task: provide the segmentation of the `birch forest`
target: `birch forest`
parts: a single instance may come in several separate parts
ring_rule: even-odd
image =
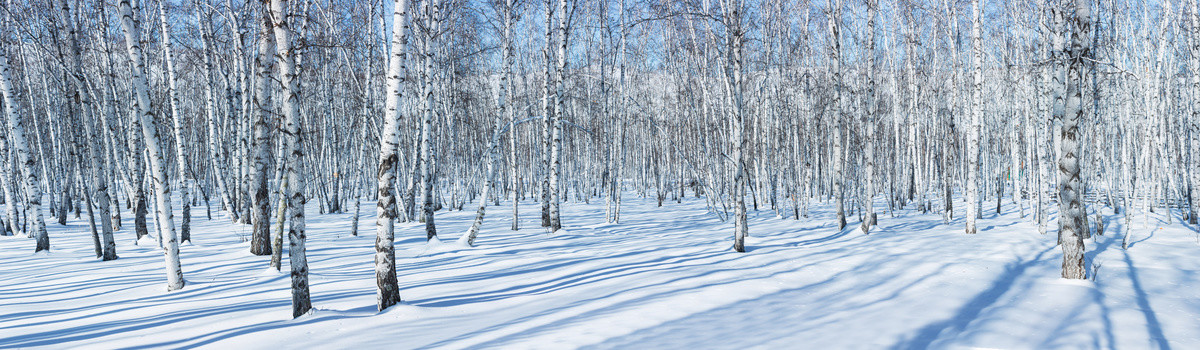
[[[374,300],[370,315],[400,305],[420,308],[437,295],[407,294],[412,286],[459,283],[423,272],[422,254],[481,254],[515,236],[526,242],[584,239],[589,230],[619,230],[636,242],[704,236],[716,241],[686,256],[794,254],[797,262],[816,259],[820,246],[773,248],[772,242],[805,234],[885,249],[904,241],[1007,248],[1003,236],[1029,237],[1054,263],[1035,277],[1096,282],[1134,270],[1133,251],[1173,228],[1191,234],[1173,245],[1195,252],[1200,186],[1200,0],[8,0],[0,1],[0,87],[4,129],[0,131],[1,231],[13,256],[70,257],[77,274],[126,260],[125,253],[153,253],[154,289],[176,297],[221,285],[199,261],[218,237],[236,237],[234,256],[248,269],[282,271],[278,289],[255,297],[264,303],[290,293],[291,317],[334,312],[339,293],[321,294],[339,245],[367,242],[345,265],[374,272],[353,277]],[[715,224],[667,239],[670,227],[640,226],[681,215]],[[1174,338],[1168,317],[1147,335],[1151,344],[1188,348],[1186,338]],[[970,259],[973,247],[956,254],[924,257],[922,261]],[[921,238],[920,230],[945,231],[952,241]],[[924,347],[949,344],[935,328]],[[6,266],[17,277],[37,265]],[[528,258],[545,249],[507,251]],[[621,252],[580,247],[602,257]],[[78,237],[80,250],[58,249]],[[15,336],[8,345],[39,345]],[[589,278],[584,271],[557,279]]]

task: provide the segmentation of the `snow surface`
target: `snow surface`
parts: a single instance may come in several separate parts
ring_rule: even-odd
[[[1200,248],[1195,227],[1166,224],[1162,215],[1134,219],[1131,249],[1120,249],[1122,222],[1106,210],[1109,235],[1087,241],[1087,258],[1100,266],[1095,282],[1059,279],[1061,256],[1053,234],[1042,235],[1007,202],[1003,216],[986,211],[977,235],[963,235],[961,218],[943,226],[940,215],[901,211],[895,219],[881,211],[879,227],[866,237],[852,224],[838,233],[828,204],[817,205],[810,219],[777,219],[771,210],[752,212],[747,254],[731,252],[732,227],[707,213],[703,201],[692,198],[657,209],[653,200],[628,198],[620,224],[604,224],[603,204],[566,203],[562,216],[567,233],[550,235],[538,225],[537,203],[522,205],[522,231],[510,231],[510,206],[492,207],[474,249],[452,243],[470,225],[474,210],[436,214],[443,243],[426,244],[422,225],[397,224],[397,263],[403,304],[376,313],[373,267],[374,217],[362,217],[359,237],[348,236],[349,214],[307,215],[313,314],[291,319],[287,258],[281,274],[267,268],[269,258],[248,253],[249,226],[204,218],[204,207],[195,208],[192,245],[182,246],[182,264],[188,284],[183,290],[166,293],[162,254],[155,245],[133,245],[132,216],[117,234],[119,260],[96,261],[86,221],[72,219],[66,227],[50,223],[52,254],[33,255],[33,239],[0,236],[0,348],[278,348],[287,347],[380,348],[734,348],[903,348],[1064,348],[1107,349],[1200,349]],[[363,213],[373,213],[373,203],[364,203]]]

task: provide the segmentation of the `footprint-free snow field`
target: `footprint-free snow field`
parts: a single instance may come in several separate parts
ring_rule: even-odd
[[[905,210],[879,213],[879,227],[867,236],[853,224],[838,232],[829,204],[817,203],[808,219],[778,218],[772,210],[752,211],[746,254],[731,251],[732,225],[707,212],[703,200],[688,197],[681,204],[627,199],[620,224],[604,224],[604,203],[564,205],[564,230],[551,236],[537,224],[537,203],[522,203],[521,231],[509,231],[511,202],[492,209],[473,249],[453,242],[469,226],[474,211],[437,212],[441,241],[426,243],[423,225],[400,223],[397,228],[397,267],[403,303],[379,314],[375,304],[373,203],[365,203],[358,237],[349,236],[350,214],[308,214],[308,252],[314,313],[292,320],[286,254],[282,273],[267,268],[269,257],[251,255],[246,241],[250,228],[222,217],[205,220],[202,208],[195,209],[192,242],[181,247],[186,286],[182,291],[166,292],[162,253],[154,244],[134,245],[131,219],[117,235],[119,260],[104,262],[95,259],[87,221],[75,219],[64,226],[49,223],[52,252],[33,254],[33,239],[0,236],[0,348],[472,348],[718,349],[973,348],[1200,349],[1200,249],[1195,228],[1161,216],[1135,217],[1129,250],[1120,249],[1124,222],[1105,207],[1107,235],[1086,240],[1090,280],[1060,279],[1061,250],[1055,244],[1053,224],[1045,236],[1012,205],[999,215],[986,211],[975,236],[964,234],[961,217],[943,225],[940,215]]]

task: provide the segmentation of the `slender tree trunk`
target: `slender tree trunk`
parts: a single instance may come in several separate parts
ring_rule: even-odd
[[[172,215],[170,188],[152,106],[145,71],[145,64],[136,34],[138,30],[130,0],[121,0],[119,6],[122,18],[121,23],[128,53],[132,62],[132,77],[138,111],[138,115],[146,144],[156,197],[157,230],[164,247],[169,291],[183,288],[186,282],[183,277],[180,265],[178,244]]]
[[[440,27],[438,22],[440,4],[435,1],[426,1],[424,17],[426,21],[425,34],[423,42],[422,53],[424,57],[424,80],[422,90],[423,111],[422,115],[421,132],[422,183],[423,193],[422,217],[425,221],[427,240],[436,239],[436,227],[434,221],[435,206],[433,189],[436,181],[434,162],[434,140],[432,126],[435,106],[433,86],[435,70],[435,43]]]
[[[190,241],[191,202],[189,196],[189,180],[190,174],[188,166],[188,154],[187,147],[188,143],[184,137],[184,126],[183,117],[179,112],[179,105],[178,90],[176,86],[175,61],[171,43],[171,28],[163,0],[159,1],[159,8],[162,42],[167,74],[167,81],[169,100],[169,111],[173,126],[174,134],[176,141],[176,162],[178,169],[178,178],[181,182],[179,188],[182,216],[180,231],[180,242]]]
[[[503,120],[512,119],[508,102],[511,98],[511,75],[513,62],[512,46],[513,9],[515,0],[505,0],[503,7],[503,22],[501,42],[501,49],[502,71],[500,75],[499,90],[497,97],[497,108],[494,114],[494,122],[493,131],[486,150],[486,173],[477,211],[476,217],[468,231],[460,241],[468,246],[473,245],[484,218],[487,200],[493,186],[496,169],[496,163],[499,157],[499,148],[500,138],[504,130]]]
[[[17,160],[23,170],[26,209],[33,218],[32,227],[29,232],[36,241],[35,253],[50,249],[49,239],[41,207],[42,190],[39,186],[37,164],[32,156],[24,123],[25,115],[17,101],[16,91],[13,86],[8,58],[8,37],[1,41],[4,47],[0,47],[0,90],[3,94],[3,103],[7,117],[11,145],[16,150]],[[8,206],[13,206],[14,202],[6,202]]]
[[[543,51],[543,57],[545,62],[544,77],[542,87],[542,107],[544,120],[542,140],[543,146],[543,168],[541,192],[541,227],[551,227],[550,209],[551,191],[550,179],[551,175],[550,171],[552,159],[551,148],[553,124],[554,120],[552,115],[553,109],[552,97],[549,88],[552,80],[551,69],[553,64],[552,47],[554,41],[553,18],[554,5],[550,0],[546,0],[545,9],[545,25],[546,39]]]
[[[277,50],[277,46],[284,44],[275,42],[275,37],[271,32],[271,15],[265,8],[261,20],[258,54],[255,59],[257,70],[257,90],[253,100],[258,110],[253,117],[253,136],[250,148],[253,155],[253,165],[250,169],[252,199],[251,221],[252,225],[251,242],[251,253],[257,255],[272,255],[270,228],[270,194],[268,178],[268,163],[270,159],[270,141],[268,120],[273,113],[273,106],[271,100],[271,85],[274,80],[272,68],[272,52]]]
[[[866,74],[867,78],[867,109],[865,121],[866,130],[863,141],[864,147],[864,167],[862,176],[865,180],[865,194],[863,202],[864,213],[860,228],[863,234],[869,234],[875,215],[873,206],[874,192],[874,145],[873,138],[875,134],[875,122],[877,117],[876,100],[875,61],[875,31],[876,15],[878,4],[878,0],[867,0],[868,16],[867,50],[866,48],[867,62]]]
[[[1190,204],[1189,223],[1197,226],[1200,209],[1200,168],[1200,130],[1200,98],[1196,98],[1200,95],[1200,12],[1199,0],[1191,0],[1191,49],[1192,53],[1190,63],[1192,73],[1191,88],[1194,100],[1191,104],[1191,116],[1189,125],[1191,136],[1189,153],[1191,158],[1191,166],[1186,169],[1190,175]]]
[[[283,103],[284,123],[283,133],[287,146],[284,151],[288,154],[284,159],[287,165],[288,191],[284,194],[287,198],[291,225],[289,231],[289,260],[291,268],[292,310],[293,317],[298,317],[309,312],[312,307],[309,294],[308,270],[305,247],[306,239],[304,210],[306,199],[304,195],[305,184],[301,178],[304,163],[303,158],[299,105],[298,71],[295,63],[296,55],[292,43],[292,31],[289,25],[286,0],[271,0],[271,18],[276,44],[276,60],[279,66],[284,95]]]
[[[551,160],[550,175],[550,232],[557,232],[561,227],[560,213],[561,171],[563,121],[565,96],[565,83],[564,79],[567,57],[568,29],[567,25],[568,17],[567,0],[559,0],[559,14],[558,28],[559,34],[556,76],[556,91],[554,95],[555,109],[551,123],[553,127],[550,155]]]
[[[841,70],[841,54],[840,35],[843,0],[830,0],[831,12],[829,22],[832,49],[830,50],[834,89],[831,103],[834,110],[834,128],[830,131],[834,133],[833,144],[833,154],[831,159],[833,170],[834,195],[837,208],[837,226],[839,231],[844,229],[846,225],[846,217],[844,205],[845,190],[844,179],[844,161],[843,132],[845,111],[841,97],[841,92],[843,85]]]
[[[196,19],[200,27],[203,46],[205,109],[208,142],[209,160],[216,178],[214,181],[222,203],[230,217],[235,219],[238,215],[230,196],[230,191],[226,186],[226,181],[225,177],[230,176],[222,152],[221,138],[218,132],[218,116],[215,95],[216,83],[214,75],[214,55],[212,47],[215,39],[210,26],[212,15],[199,11],[201,7],[200,0],[196,0]]]
[[[983,51],[981,33],[981,8],[979,0],[972,0],[971,4],[972,8],[972,67],[973,82],[970,121],[967,126],[966,154],[967,162],[967,179],[966,190],[967,206],[965,219],[966,223],[965,232],[971,234],[977,233],[976,220],[980,212],[979,201],[979,182],[980,162],[979,157],[980,121],[983,117],[983,88],[982,57]]]
[[[398,164],[399,132],[399,123],[403,115],[402,110],[403,90],[406,77],[405,64],[407,46],[406,41],[408,0],[394,0],[394,7],[390,58],[388,62],[386,107],[380,146],[380,163],[377,175],[378,181],[378,200],[377,204],[375,270],[377,289],[377,309],[381,311],[401,301],[398,291],[394,244],[394,225],[396,209],[395,170]]]
[[[744,5],[741,0],[724,0],[723,5],[726,34],[726,45],[727,58],[726,77],[730,91],[733,110],[731,112],[731,128],[733,147],[733,154],[732,159],[734,163],[733,186],[735,217],[734,248],[735,252],[745,252],[745,238],[748,234],[748,220],[745,202],[745,195],[747,184],[746,154],[749,143],[746,136],[746,126],[744,105],[745,75],[745,65],[743,53],[745,34],[742,24],[744,16]]]

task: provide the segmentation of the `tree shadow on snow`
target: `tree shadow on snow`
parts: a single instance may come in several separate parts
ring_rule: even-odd
[[[986,290],[978,294],[957,311],[955,315],[949,319],[939,322],[927,325],[919,330],[913,338],[902,341],[889,347],[893,349],[926,349],[944,333],[951,332],[960,332],[966,328],[970,322],[977,318],[983,310],[993,304],[1012,287],[1014,281],[1028,268],[1041,263],[1043,255],[1057,248],[1053,246],[1040,252],[1032,259],[1020,259],[1009,264],[1001,275],[993,281],[992,285]]]

